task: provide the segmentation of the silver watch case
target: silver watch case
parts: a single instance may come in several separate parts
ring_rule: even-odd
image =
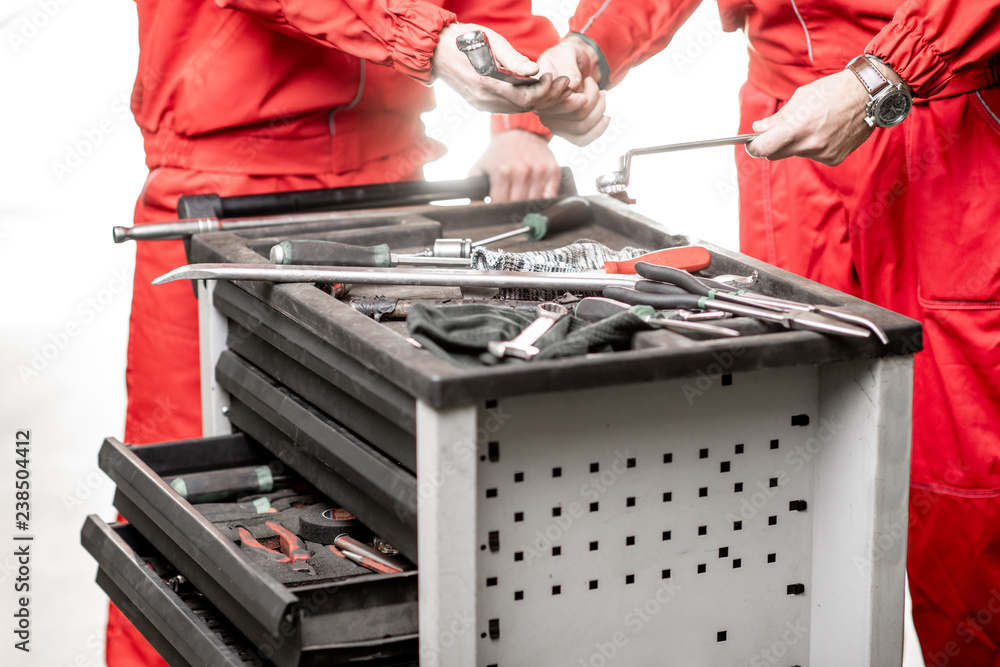
[[[903,121],[912,109],[912,99],[910,94],[904,89],[902,84],[888,84],[871,97],[866,105],[866,113],[865,122],[872,127],[888,128],[897,125]]]

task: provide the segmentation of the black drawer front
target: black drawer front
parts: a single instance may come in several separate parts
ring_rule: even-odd
[[[239,356],[227,351],[221,355],[216,368],[216,380],[230,395],[229,418],[232,424],[272,451],[277,458],[296,470],[322,492],[334,498],[376,532],[387,539],[412,561],[417,560],[417,540],[416,536],[417,500],[416,476],[392,460]]]
[[[164,481],[160,469],[167,475],[206,469],[198,452],[214,462],[225,460],[227,451],[238,464],[211,469],[277,463],[268,450],[241,434],[131,448],[109,438],[100,451],[100,465],[118,485],[114,504],[135,529],[195,586],[255,646],[258,653],[281,667],[336,664],[406,664],[415,659],[417,644],[417,573],[413,571],[389,575],[365,575],[334,581],[326,580],[289,589],[250,562],[242,550]]]

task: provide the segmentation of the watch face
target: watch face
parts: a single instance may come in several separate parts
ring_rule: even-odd
[[[912,108],[912,100],[904,90],[894,89],[877,101],[873,113],[875,125],[885,128],[894,126],[903,121]]]

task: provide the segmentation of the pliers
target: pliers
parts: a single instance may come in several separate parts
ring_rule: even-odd
[[[295,572],[312,575],[317,575],[314,569],[307,561],[311,556],[310,552],[295,534],[279,524],[269,521],[264,524],[279,535],[279,552],[265,546],[255,539],[251,533],[242,526],[238,527],[238,531],[242,548],[246,551],[260,555],[269,560],[281,563],[288,563]]]
[[[715,309],[778,323],[787,328],[807,330],[864,338],[874,331],[885,342],[884,334],[874,323],[852,314],[848,314],[853,321],[865,324],[865,328],[846,322],[843,313],[804,304],[736,293],[719,284],[721,289],[682,270],[640,262],[635,265],[636,272],[646,280],[637,282],[634,289],[618,287],[604,288],[603,295],[626,303],[648,305],[658,309],[684,308],[691,309]]]

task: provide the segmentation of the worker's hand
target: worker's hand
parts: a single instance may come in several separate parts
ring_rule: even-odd
[[[493,203],[531,199],[555,197],[558,193],[561,181],[561,170],[545,139],[537,134],[519,129],[512,129],[494,135],[486,151],[473,167],[469,175],[488,174],[490,181],[490,198]]]
[[[767,118],[754,122],[753,130],[761,135],[746,146],[750,155],[775,160],[795,156],[805,157],[830,166],[839,164],[868,138],[874,130],[864,121],[868,93],[852,71],[845,70],[800,87],[777,113]]]
[[[500,65],[518,74],[534,77],[539,71],[538,65],[518,52],[499,34],[487,28],[477,25],[456,23],[447,26],[441,30],[432,61],[434,75],[447,83],[476,109],[498,113],[518,113],[551,107],[564,101],[570,94],[568,79],[547,74],[541,76],[538,83],[530,85],[515,85],[478,74],[470,63],[466,54],[460,51],[456,44],[457,37],[470,30],[482,30],[488,37],[495,58]]]
[[[573,94],[560,103],[544,109],[535,110],[543,124],[552,132],[579,146],[587,145],[602,134],[607,128],[611,119],[605,115],[606,105],[605,92],[599,89],[600,76],[597,55],[589,45],[574,35],[568,35],[558,44],[547,50],[538,60],[541,71],[568,78]]]

